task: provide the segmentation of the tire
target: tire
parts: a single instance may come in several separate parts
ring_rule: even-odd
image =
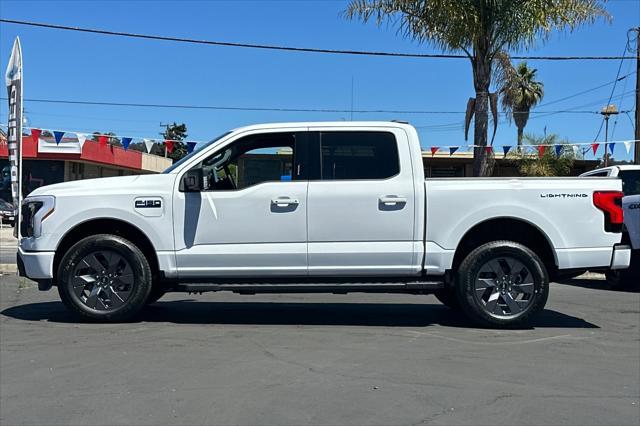
[[[457,296],[456,289],[454,288],[445,288],[443,289],[439,289],[434,292],[434,296],[443,304],[449,308],[458,312],[461,308],[460,303]]]
[[[521,244],[510,241],[495,241],[484,244],[472,251],[461,263],[458,270],[456,287],[458,299],[463,312],[473,321],[483,326],[502,328],[519,327],[544,308],[549,294],[549,278],[544,264],[534,252]]]
[[[120,322],[132,319],[144,307],[152,288],[152,271],[144,254],[131,242],[121,237],[108,234],[99,234],[82,239],[68,250],[62,259],[58,273],[58,290],[63,303],[74,313],[83,319],[101,322]]]

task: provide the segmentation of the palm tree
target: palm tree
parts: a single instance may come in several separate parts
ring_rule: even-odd
[[[375,18],[378,25],[387,22],[398,25],[398,33],[419,42],[427,42],[445,51],[462,51],[469,58],[472,68],[475,93],[474,108],[475,117],[474,126],[474,176],[484,176],[488,173],[486,152],[488,121],[488,103],[495,55],[504,50],[516,50],[529,47],[536,41],[546,39],[554,29],[573,29],[586,22],[591,23],[599,17],[609,18],[600,1],[595,0],[351,0],[345,12],[347,18],[358,18],[365,22]]]
[[[544,84],[536,80],[537,69],[528,67],[526,62],[521,62],[509,72],[503,74],[507,77],[500,84],[499,92],[502,97],[502,105],[505,111],[512,116],[517,128],[517,142],[519,148],[522,144],[524,130],[529,118],[531,108],[539,103],[544,95]],[[511,67],[510,61],[507,66]]]

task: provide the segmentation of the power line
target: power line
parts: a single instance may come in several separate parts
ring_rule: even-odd
[[[637,72],[634,71],[614,80],[608,82],[573,94],[568,96],[551,101],[540,104],[538,107],[546,106],[562,102],[566,100],[586,94],[597,90],[615,83],[619,81],[623,80],[631,76]],[[631,62],[628,63],[631,64]]]
[[[373,56],[416,58],[468,59],[467,55],[445,54],[430,54],[350,50],[315,48],[246,43],[191,39],[189,38],[133,33],[62,25],[11,19],[0,19],[0,22],[19,25],[60,30],[124,37],[195,44],[220,46],[284,51],[314,53]],[[570,60],[621,60],[634,58],[623,56],[512,56],[512,59],[523,60],[549,60],[553,61]]]
[[[196,105],[174,104],[131,103],[123,102],[91,101],[60,99],[42,99],[26,98],[25,102],[79,105],[104,106],[109,106],[153,108],[190,109],[213,110],[248,111],[292,112],[335,113],[350,113],[352,109],[314,108],[267,107],[245,106]],[[384,113],[391,114],[465,114],[465,111],[412,110],[374,109],[354,109],[353,113],[368,114]],[[557,114],[561,113],[584,114],[598,114],[598,111],[587,110],[565,109],[566,110],[548,111],[531,111],[530,114]],[[7,100],[7,97],[0,97],[1,100]]]
[[[620,73],[622,68],[623,60],[626,55],[628,51],[630,40],[629,42],[628,31],[627,33],[627,40],[624,47],[623,52],[623,59],[621,59],[618,68],[615,81],[612,88],[611,93],[607,102],[607,107],[609,106],[614,95]],[[603,120],[602,120],[595,138],[594,137],[594,141],[598,139],[604,125],[608,118],[608,116],[603,116]],[[605,152],[606,155],[606,149]]]

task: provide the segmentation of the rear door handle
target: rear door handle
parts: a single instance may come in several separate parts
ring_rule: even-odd
[[[283,197],[282,198],[278,198],[274,199],[271,200],[271,204],[276,206],[279,207],[284,207],[292,205],[298,205],[299,203],[298,199],[294,199]]]
[[[393,195],[389,195],[385,196],[381,196],[378,201],[383,204],[388,205],[406,204],[407,202],[407,198]]]

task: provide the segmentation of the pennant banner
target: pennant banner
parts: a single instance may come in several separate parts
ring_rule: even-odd
[[[623,142],[624,144],[628,155],[630,152],[630,151],[632,144],[633,141],[625,141]]]
[[[125,151],[127,151],[132,140],[132,138],[128,137],[123,137],[122,140],[122,145]]]
[[[40,135],[41,137],[42,130],[34,128],[32,128],[31,131],[31,135],[33,142],[37,145],[39,141]]]
[[[83,133],[76,133],[80,149],[81,152],[82,150],[82,149],[87,138],[87,135]]]
[[[599,146],[599,143],[592,143],[591,146],[593,151],[593,155],[595,156]]]
[[[433,145],[430,149],[432,157],[436,154],[435,153],[439,150],[439,147],[434,146]]]
[[[513,146],[503,146],[504,157],[505,156],[506,156],[512,147]]]
[[[563,145],[558,144],[556,145],[555,146],[555,152],[557,157],[560,157],[562,153],[563,147]]]
[[[607,146],[609,150],[611,155],[613,155],[615,146],[615,143],[608,143]]]
[[[174,148],[174,141],[170,140],[165,140],[165,144],[166,150],[168,153],[172,153]]]
[[[57,145],[59,145],[62,140],[63,136],[65,132],[61,131],[53,131],[54,136],[56,144]]]
[[[493,153],[493,147],[491,146],[485,146],[485,153],[489,155]]]
[[[98,138],[98,142],[100,146],[105,147],[107,144],[108,137],[105,135],[99,135]]]
[[[152,148],[155,142],[154,140],[148,139],[143,139],[146,149],[148,153],[151,153]]]
[[[547,146],[545,145],[538,145],[537,148],[538,152],[538,156],[541,157],[543,156],[546,150]]]
[[[453,147],[449,147],[449,149],[450,153],[449,151],[450,156],[451,156],[460,148],[456,146]]]
[[[197,143],[195,142],[187,142],[187,152],[188,154],[192,153]]]

